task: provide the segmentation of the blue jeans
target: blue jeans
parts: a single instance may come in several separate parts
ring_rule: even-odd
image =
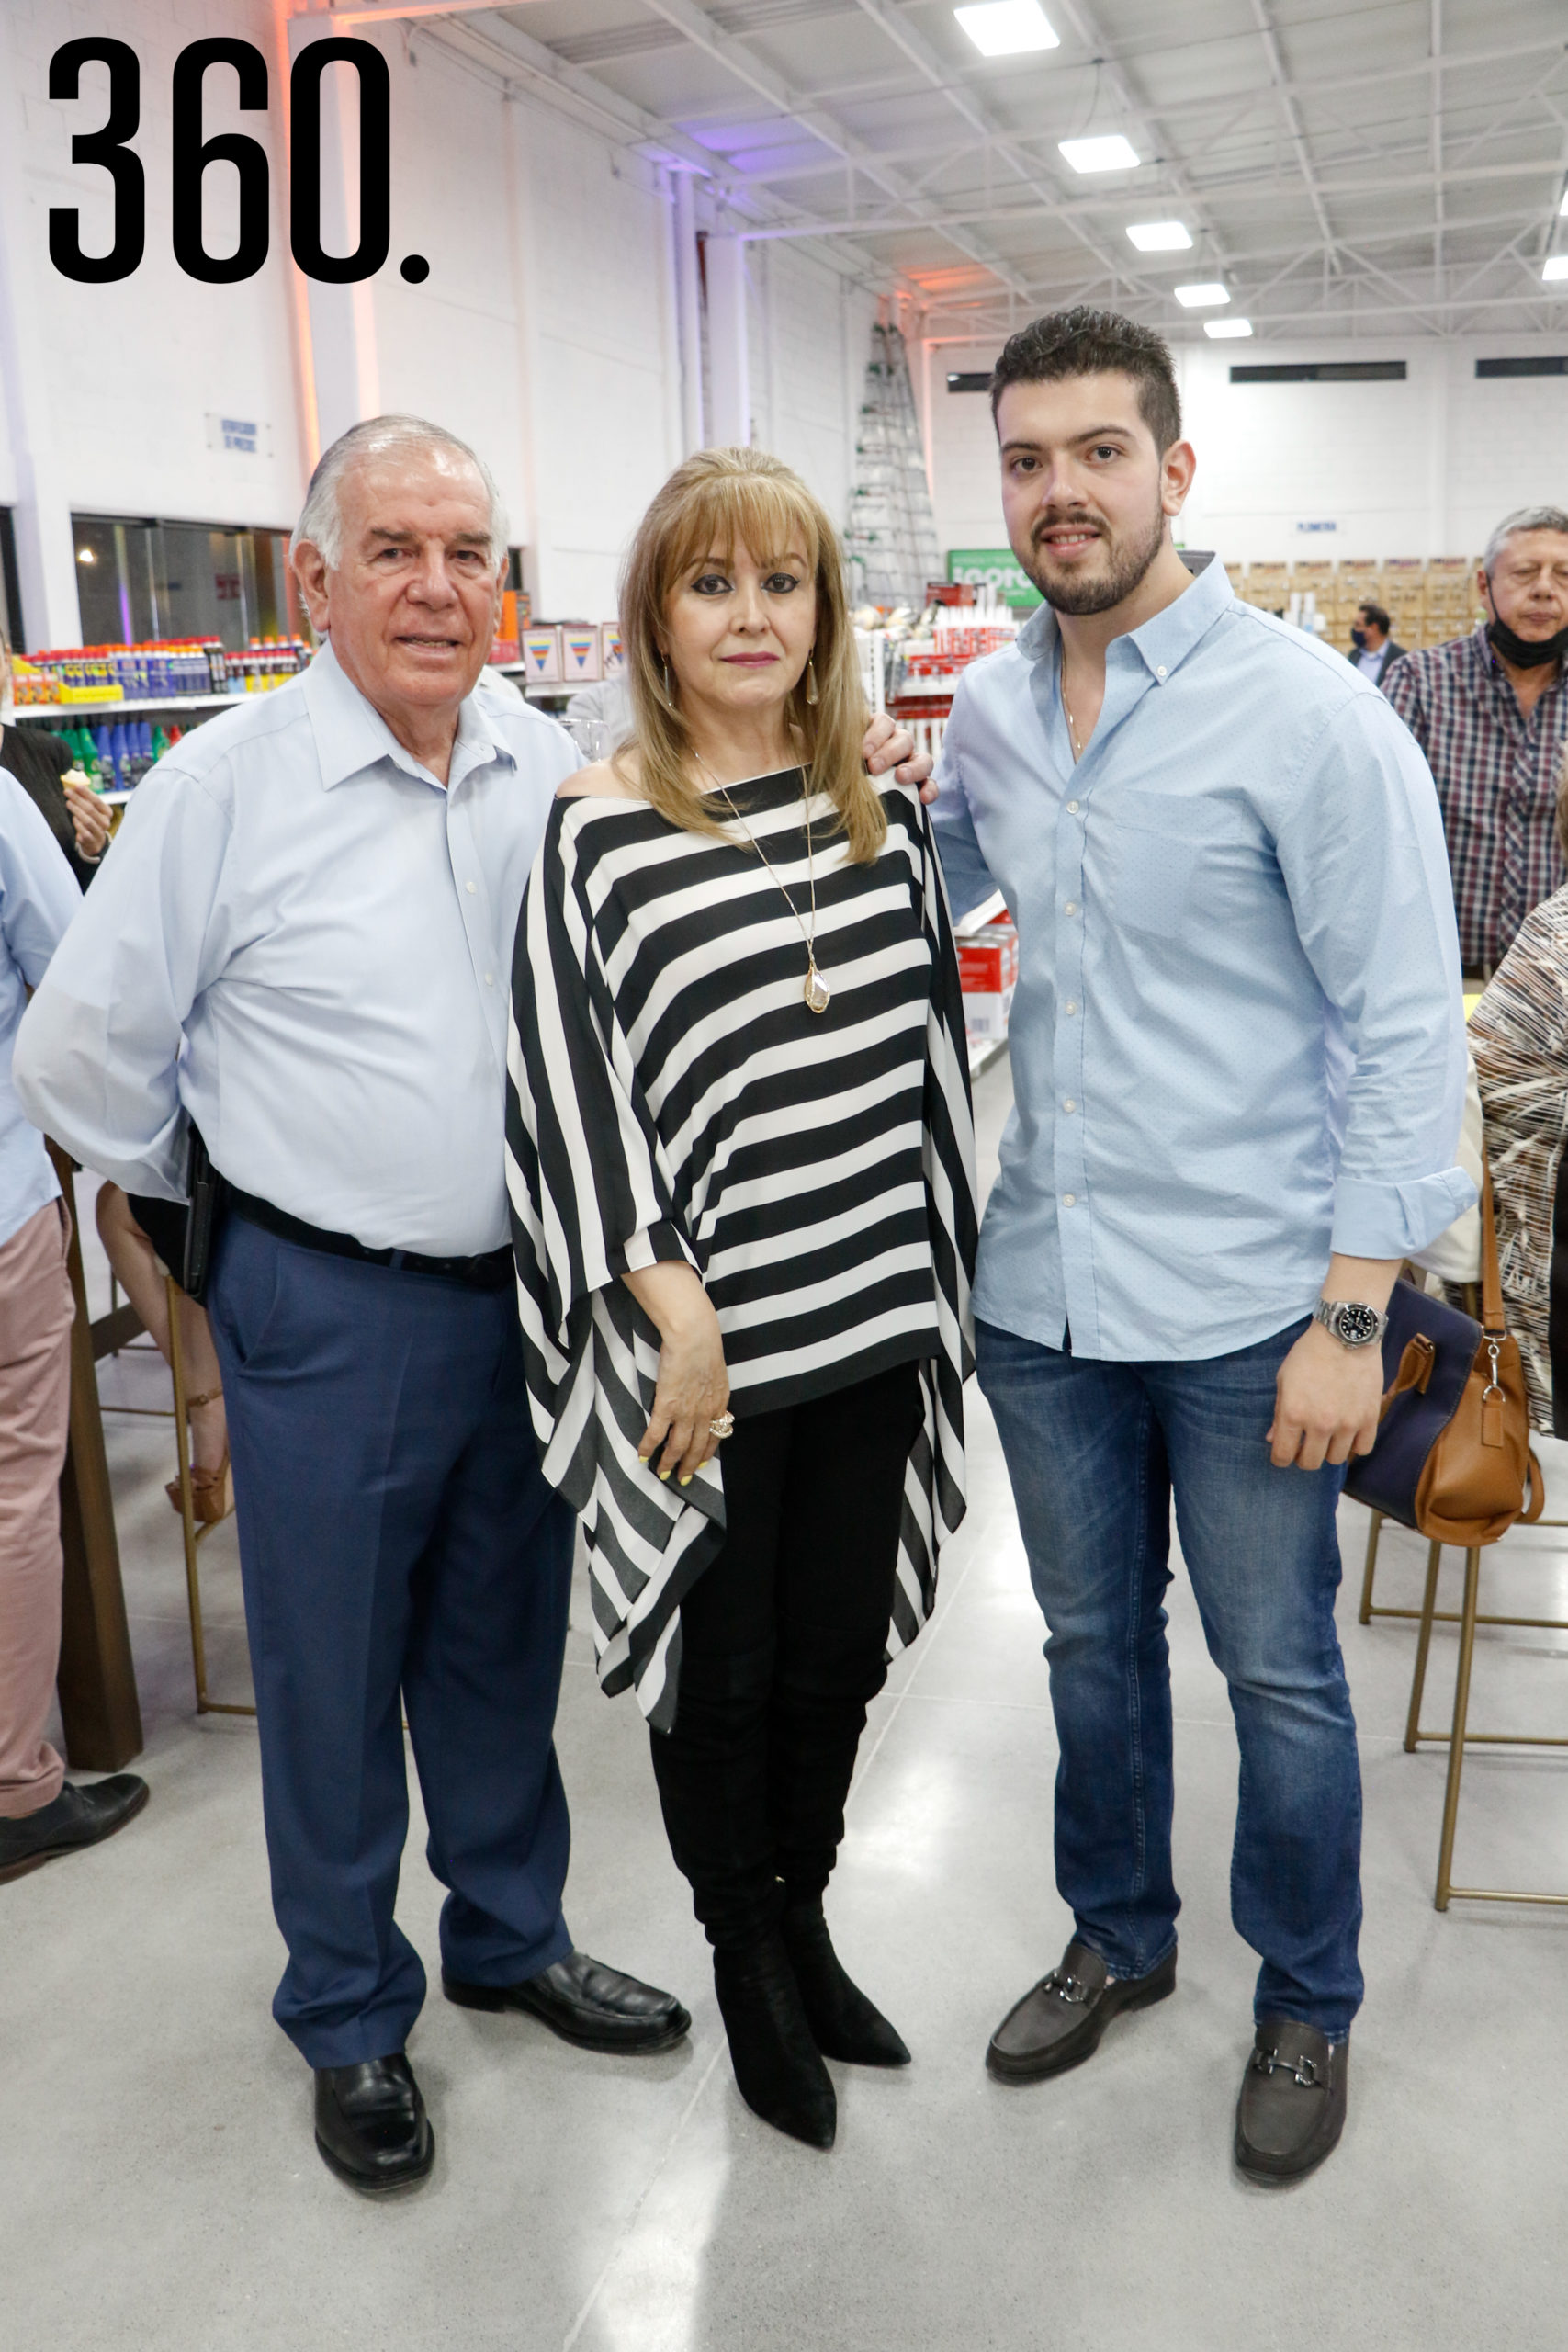
[[[1238,1933],[1260,1956],[1256,2014],[1289,2017],[1338,2038],[1348,2031],[1364,1989],[1358,1961],[1361,1801],[1356,1732],[1333,1613],[1340,1570],[1335,1515],[1344,1473],[1273,1468],[1266,1443],[1279,1367],[1305,1321],[1253,1346],[1210,1361],[1117,1363],[1079,1358],[980,1323],[978,1378],[1001,1435],[1033,1585],[1049,1629],[1045,1648],[1059,1747],[1055,1798],[1056,1881],[1081,1938],[1121,1977],[1144,1974],[1173,1948],[1179,1904],[1171,1871],[1172,1730],[1166,1611],[1171,1501],[1210,1655],[1227,1680],[1240,1752],[1239,1799],[1232,1860],[1232,1916]]]

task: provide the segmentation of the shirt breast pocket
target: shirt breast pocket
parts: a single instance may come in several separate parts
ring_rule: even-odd
[[[1150,936],[1168,937],[1179,932],[1197,905],[1204,875],[1215,866],[1217,852],[1235,831],[1224,809],[1209,801],[1174,795],[1125,792],[1105,811],[1110,837],[1108,860],[1112,916],[1119,926]]]

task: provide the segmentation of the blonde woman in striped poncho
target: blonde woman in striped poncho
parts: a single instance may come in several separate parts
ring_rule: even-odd
[[[546,1473],[583,1519],[604,1689],[634,1687],[650,1724],[655,1772],[671,1845],[715,1951],[715,1978],[740,2091],[760,2116],[812,2145],[832,2144],[836,2100],[822,2058],[894,2066],[909,2052],[836,1958],[821,1911],[868,1702],[931,1608],[939,1547],[964,1513],[963,1383],[972,1367],[968,1296],[976,1228],[962,998],[940,873],[918,790],[863,772],[864,707],[834,533],[819,504],[779,461],[753,450],[710,450],[686,462],[654,501],[630,556],[621,613],[636,728],[628,744],[564,785],[527,889],[515,959],[508,1146],[529,1388]]]

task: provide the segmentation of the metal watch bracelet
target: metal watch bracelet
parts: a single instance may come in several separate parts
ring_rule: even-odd
[[[1313,1319],[1348,1348],[1357,1350],[1381,1343],[1389,1317],[1361,1301],[1328,1300],[1320,1298],[1312,1310]]]

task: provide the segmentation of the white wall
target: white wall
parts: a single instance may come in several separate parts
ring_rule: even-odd
[[[356,27],[388,59],[392,90],[393,209],[390,261],[363,289],[310,288],[308,313],[288,251],[276,27],[266,0],[0,0],[0,503],[48,504],[54,554],[33,564],[60,642],[72,642],[74,592],[67,516],[74,510],[288,528],[301,503],[318,415],[332,429],[375,409],[410,409],[444,422],[484,453],[503,489],[538,612],[552,617],[608,617],[623,549],[647,501],[682,453],[671,187],[662,170],[525,92],[509,91],[428,36],[407,42],[401,26]],[[787,244],[746,248],[752,435],[800,469],[837,522],[845,514],[873,304],[828,266]],[[168,151],[171,69],[181,48],[208,32],[249,40],[267,60],[272,102],[268,116],[239,114],[230,74],[209,74],[206,131],[234,129],[261,141],[273,161],[272,248],[261,273],[232,288],[197,284],[178,272],[170,247]],[[88,248],[108,242],[105,175],[70,164],[71,110],[47,98],[48,58],[68,38],[96,30],[130,42],[141,61],[141,128],[133,142],[147,169],[147,253],[136,275],[117,287],[78,287],[55,276],[47,255],[50,205],[79,203]],[[254,459],[209,447],[208,413],[256,419],[266,431]],[[232,243],[233,174],[220,165],[209,174],[208,246]],[[29,287],[13,345],[6,341],[6,290],[13,281]],[[403,281],[398,265],[412,252],[431,265],[422,286]],[[95,66],[82,86],[96,96],[107,77]],[[77,128],[101,119],[101,107],[82,104]],[[293,29],[299,40],[328,28],[309,17]],[[45,636],[30,608],[27,633],[36,645]]]
[[[288,234],[274,144],[280,121],[271,9],[264,0],[181,0],[181,7],[61,6],[61,0],[3,0],[0,63],[21,100],[26,219],[5,222],[5,233],[30,246],[37,322],[57,453],[71,504],[87,510],[287,527],[297,511],[303,481],[285,268]],[[233,129],[257,140],[270,153],[272,194],[270,259],[260,274],[237,286],[206,286],[184,277],[171,253],[169,165],[171,76],[176,53],[193,40],[221,33],[249,40],[266,58],[273,104],[265,116],[237,111],[233,74],[215,67],[207,76],[207,134]],[[82,286],[57,275],[48,259],[49,207],[79,207],[84,247],[101,252],[109,243],[110,203],[107,173],[70,163],[71,131],[101,122],[108,77],[101,65],[84,68],[78,105],[53,104],[47,96],[49,57],[68,39],[95,31],[127,40],[141,59],[141,129],[133,143],[146,168],[146,254],[135,275],[115,285]],[[207,175],[206,240],[209,251],[224,252],[235,238],[235,175],[226,165]],[[270,428],[271,454],[247,458],[208,447],[208,413],[254,419]]]
[[[875,299],[786,241],[757,241],[746,247],[750,325],[750,388],[753,438],[799,472],[838,526],[843,526],[853,474],[855,419],[863,390]]]
[[[1568,377],[1477,380],[1475,357],[1568,350],[1568,321],[1561,336],[1291,345],[1259,343],[1178,346],[1176,355],[1187,430],[1200,464],[1182,526],[1187,545],[1214,548],[1229,561],[1476,555],[1495,522],[1512,508],[1548,501],[1568,504]],[[933,463],[939,536],[943,548],[1003,544],[994,435],[986,396],[946,392],[946,371],[988,368],[999,345],[933,346],[931,354]],[[1404,382],[1231,385],[1233,363],[1403,358],[1409,371]],[[1304,522],[1333,522],[1331,532],[1301,531]]]

